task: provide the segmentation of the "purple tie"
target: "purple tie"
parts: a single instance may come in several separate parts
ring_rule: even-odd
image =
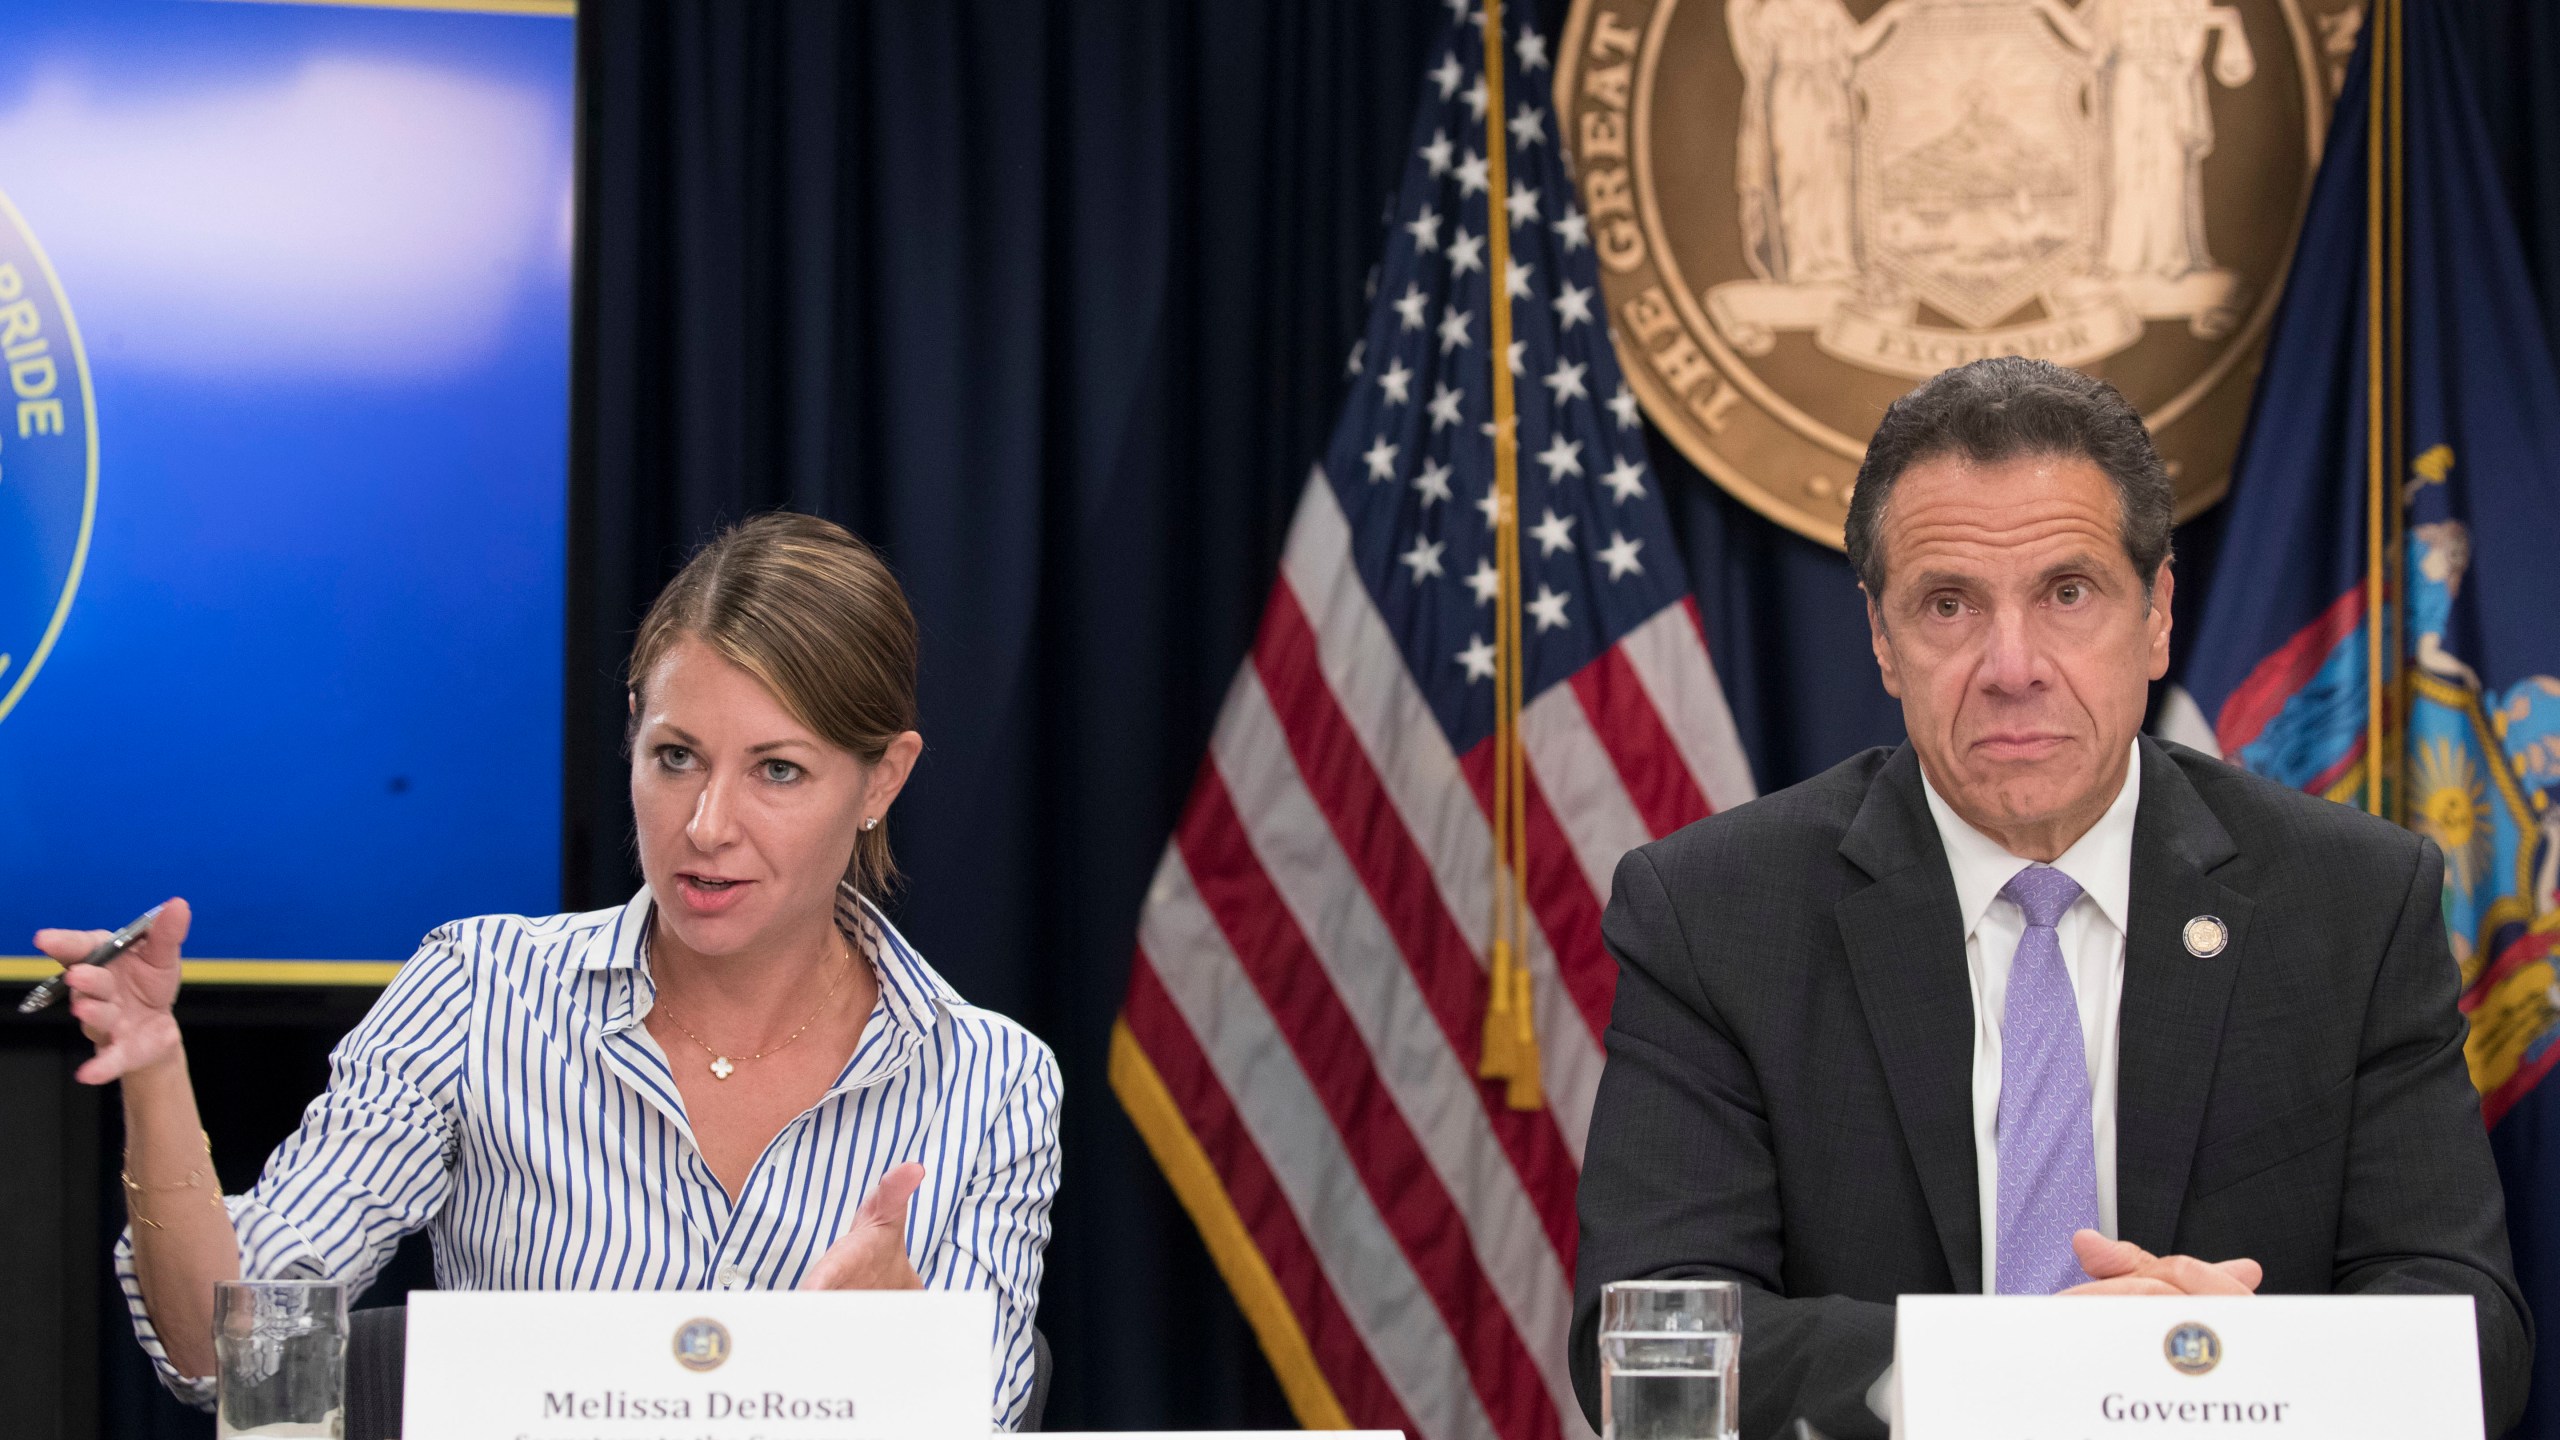
[[[1997,1122],[1997,1294],[2048,1294],[2087,1281],[2070,1244],[2075,1230],[2099,1226],[2089,1081],[2080,1015],[2055,926],[2083,890],[2067,874],[2047,866],[2032,865],[2019,871],[1999,894],[2019,906],[2026,923],[2010,970],[2002,1026],[2001,1086]]]

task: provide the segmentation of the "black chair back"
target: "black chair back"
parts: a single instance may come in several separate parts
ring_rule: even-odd
[[[403,1382],[405,1366],[406,1306],[361,1308],[350,1313],[346,1361],[344,1432],[348,1440],[398,1440],[402,1426]]]

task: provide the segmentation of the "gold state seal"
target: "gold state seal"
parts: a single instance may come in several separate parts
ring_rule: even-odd
[[[1558,64],[1556,94],[1624,370],[1647,411],[1693,462],[1769,518],[1837,547],[1863,443],[1886,405],[1920,378],[1985,355],[2030,354],[2113,381],[2146,416],[2176,479],[2182,520],[2220,498],[2359,9],[2349,0],[1576,0]]]

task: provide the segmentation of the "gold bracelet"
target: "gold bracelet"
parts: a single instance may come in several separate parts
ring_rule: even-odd
[[[160,1185],[146,1185],[136,1181],[128,1169],[120,1170],[120,1180],[129,1197],[175,1193],[194,1189],[210,1167],[211,1153],[209,1133],[199,1130],[208,1166],[191,1170],[184,1181]],[[141,1214],[130,1197],[127,1212],[133,1220],[156,1231],[166,1229],[161,1223]],[[217,1184],[215,1194],[210,1197],[208,1203],[216,1208],[227,1210]]]
[[[205,1170],[200,1168],[191,1170],[186,1180],[172,1184],[160,1185],[145,1185],[135,1180],[128,1169],[120,1169],[120,1179],[125,1189],[133,1194],[172,1193],[194,1188],[204,1176]],[[208,1169],[212,1158],[209,1133],[199,1130]]]

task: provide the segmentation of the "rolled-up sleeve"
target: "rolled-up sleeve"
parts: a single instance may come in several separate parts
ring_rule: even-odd
[[[226,1199],[240,1241],[242,1276],[254,1279],[330,1279],[359,1290],[377,1275],[403,1238],[428,1224],[448,1198],[471,1004],[472,969],[454,926],[430,934],[363,1019],[332,1051],[330,1085],[308,1106],[296,1131],[273,1153],[252,1190]],[[130,1226],[115,1246],[114,1265],[138,1339],[166,1386],[181,1398],[210,1409],[213,1381],[182,1377],[171,1367],[142,1295],[134,1264]]]
[[[987,1111],[987,1128],[974,1172],[956,1201],[942,1240],[919,1268],[920,1278],[933,1289],[988,1289],[996,1296],[993,1417],[999,1429],[1019,1427],[1035,1380],[1033,1328],[1051,1225],[1050,1211],[1060,1180],[1061,1158],[1058,1129],[1062,1081],[1052,1052],[1025,1032],[1009,1026],[998,1032],[1000,1046],[1015,1053],[1000,1056],[995,1071],[1010,1081]]]

